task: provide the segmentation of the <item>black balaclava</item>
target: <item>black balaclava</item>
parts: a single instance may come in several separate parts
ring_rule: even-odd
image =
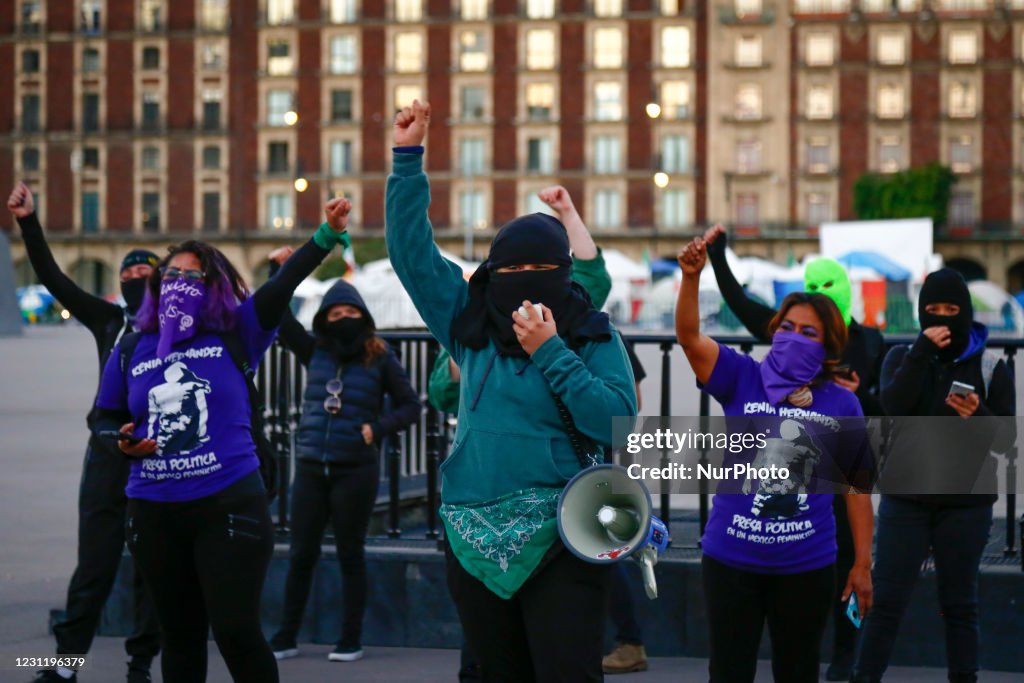
[[[125,301],[127,309],[133,313],[140,307],[146,289],[148,277],[132,278],[121,282],[121,294]],[[136,249],[129,252],[122,261],[120,271],[122,272],[126,269],[136,265],[148,265],[155,268],[159,262],[159,258],[155,253],[142,249]]]
[[[558,333],[576,348],[587,340],[603,341],[610,339],[611,329],[607,316],[595,310],[589,296],[583,287],[572,281],[572,262],[567,233],[560,221],[546,214],[536,213],[514,219],[501,228],[493,240],[488,258],[476,271],[469,282],[469,302],[452,323],[452,335],[471,349],[483,349],[490,338],[502,354],[523,358],[527,356],[515,336],[512,315],[526,300],[548,306],[556,323]],[[557,266],[553,270],[498,273],[499,268],[526,264],[549,264]]]
[[[313,327],[317,345],[343,362],[356,361],[364,355],[366,342],[374,336],[376,330],[374,321],[358,291],[350,283],[340,279],[325,294],[314,320]],[[332,322],[327,322],[327,312],[335,305],[349,305],[359,309],[363,314],[361,318],[346,317]]]
[[[940,359],[947,361],[956,359],[966,350],[970,340],[970,334],[973,318],[973,309],[969,290],[966,281],[957,271],[949,268],[943,268],[928,275],[923,284],[919,296],[918,313],[921,330],[936,326],[946,326],[950,329],[951,337],[950,345],[936,352]],[[927,305],[938,303],[956,304],[959,308],[959,313],[954,316],[946,316],[930,314],[925,311]]]

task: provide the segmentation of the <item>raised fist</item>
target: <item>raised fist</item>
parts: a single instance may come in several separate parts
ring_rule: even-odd
[[[334,198],[327,202],[324,209],[327,223],[332,230],[339,233],[344,232],[347,228],[349,216],[352,206],[351,200],[344,198]]]
[[[274,250],[268,256],[268,260],[276,263],[280,266],[291,257],[294,252],[293,248],[289,246],[285,246]]]
[[[395,145],[400,147],[405,146],[417,146],[422,145],[430,122],[430,103],[421,103],[415,99],[413,105],[402,109],[395,117],[394,130]]]
[[[562,186],[556,185],[544,189],[538,192],[538,197],[553,210],[559,214],[575,210],[574,204],[568,191]]]
[[[18,218],[24,218],[30,215],[34,212],[34,202],[32,194],[27,185],[23,182],[19,182],[12,192],[8,200],[7,205],[8,209]]]
[[[684,275],[699,275],[706,263],[707,257],[706,243],[702,237],[696,237],[682,249],[678,252],[677,259]]]

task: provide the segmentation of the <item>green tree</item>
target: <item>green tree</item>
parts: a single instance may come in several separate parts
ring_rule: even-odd
[[[935,224],[945,224],[951,189],[957,179],[949,168],[938,163],[931,163],[894,174],[865,173],[854,184],[854,211],[861,220],[931,217]]]

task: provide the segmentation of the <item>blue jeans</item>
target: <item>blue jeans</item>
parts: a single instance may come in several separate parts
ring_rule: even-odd
[[[874,604],[865,622],[855,667],[857,675],[880,679],[888,665],[901,619],[922,566],[931,550],[935,563],[939,599],[945,626],[948,669],[952,673],[970,673],[978,670],[978,580],[981,557],[988,539],[992,518],[992,505],[955,507],[929,502],[920,502],[883,495],[880,505],[874,575]]]

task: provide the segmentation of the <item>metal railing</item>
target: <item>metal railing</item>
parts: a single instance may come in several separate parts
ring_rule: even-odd
[[[382,445],[381,476],[387,491],[387,536],[394,539],[402,536],[400,516],[404,495],[407,504],[425,506],[426,539],[440,539],[437,512],[439,505],[439,466],[448,454],[453,416],[437,411],[426,399],[429,376],[439,349],[437,341],[428,332],[386,332],[381,334],[394,348],[425,407],[416,423],[396,437],[386,438]],[[276,342],[262,363],[257,384],[264,402],[269,436],[278,453],[280,492],[275,502],[278,531],[286,534],[288,526],[289,487],[295,459],[294,437],[300,418],[306,371],[293,355]],[[659,378],[659,415],[673,416],[672,385],[672,353],[676,345],[675,337],[667,334],[625,334],[625,340],[637,347],[656,346],[660,354],[660,368],[647,376]],[[1020,552],[1017,545],[1016,492],[1006,493],[1006,544],[1003,551],[1004,558],[1016,557]],[[697,547],[706,525],[710,508],[710,494],[706,480],[701,480],[698,504],[699,532],[695,539],[673,539],[676,547]],[[1012,377],[1016,379],[1015,358],[1018,349],[1024,348],[1024,339],[989,339],[988,348],[1001,350]],[[758,346],[767,346],[748,336],[715,336],[716,340],[749,354]],[[1017,480],[1017,449],[1015,445],[1006,456],[1006,481],[1011,484]],[[711,414],[710,398],[705,392],[699,392],[699,416],[702,420],[701,429],[706,431],[706,420]],[[657,499],[658,514],[667,524],[670,520],[670,493],[661,493]],[[895,336],[885,337],[886,347],[912,343],[915,337]],[[1022,517],[1019,542],[1024,546],[1024,521]]]

